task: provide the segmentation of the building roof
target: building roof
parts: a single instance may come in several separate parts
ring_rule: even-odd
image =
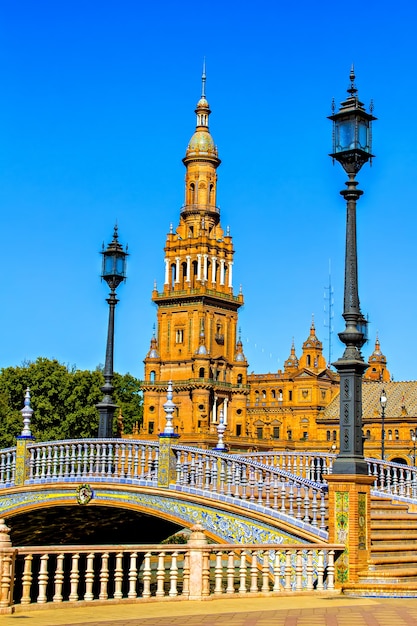
[[[386,418],[405,416],[417,416],[417,381],[382,382],[376,381],[364,381],[362,387],[362,396],[363,418],[367,419],[379,417],[381,413],[380,397],[383,388],[387,398],[385,413]],[[339,417],[340,409],[340,396],[339,392],[332,400],[326,408],[324,412],[324,419],[334,419]]]

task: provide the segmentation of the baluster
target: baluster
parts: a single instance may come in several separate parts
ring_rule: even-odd
[[[71,569],[70,578],[70,590],[69,601],[74,602],[78,601],[78,595],[79,573],[79,555],[80,554],[76,553],[72,555]]]
[[[313,489],[312,494],[312,516],[311,525],[315,527],[317,527],[317,514],[318,510],[317,499],[317,493],[316,489]]]
[[[83,447],[81,443],[77,444],[77,471],[76,469],[77,478],[82,478],[83,474],[82,472],[83,466],[83,457],[82,450],[83,452]]]
[[[113,477],[118,478],[120,477],[121,473],[121,447],[119,443],[116,443],[115,446],[114,460]]]
[[[34,479],[35,471],[35,451],[33,448],[30,450],[29,469],[29,478],[30,482]],[[3,456],[2,462],[2,466],[3,468],[3,464],[4,458]]]
[[[58,478],[62,478],[64,477],[65,459],[65,449],[63,445],[59,445],[59,471]],[[35,477],[36,475],[36,466],[35,468]],[[36,458],[35,460],[35,465],[36,463]]]
[[[3,485],[5,484],[5,455],[3,454],[1,455],[0,468],[0,484]]]
[[[100,476],[101,462],[101,445],[97,442],[95,449],[95,472],[96,476]]]
[[[281,513],[286,513],[286,486],[284,480],[282,480],[281,485]]]
[[[211,470],[210,472],[210,457],[206,455],[205,460],[204,470],[205,478],[204,490],[209,490],[210,488]]]
[[[270,472],[267,472],[265,478],[265,501],[264,505],[269,508],[270,506],[270,495],[271,485],[270,476]]]
[[[132,478],[132,467],[133,463],[132,452],[132,444],[129,443],[127,449],[127,460],[126,477]]]
[[[41,480],[44,481],[46,476],[46,461],[47,451],[45,447],[42,447],[41,450]]]
[[[259,505],[263,505],[263,488],[264,484],[263,479],[263,475],[258,469],[258,475],[259,477],[257,481],[257,493],[258,497],[257,500]]]
[[[159,448],[156,448],[154,451],[154,455],[153,474],[152,478],[156,483],[158,475],[159,457]]]
[[[239,468],[241,487],[241,492],[240,497],[243,501],[247,499],[247,489],[248,485],[247,474],[247,465],[241,464],[239,464]]]
[[[10,454],[11,471],[10,482],[11,484],[15,484],[15,480],[16,460],[16,450],[13,450]]]
[[[157,571],[156,577],[157,583],[156,597],[164,597],[165,593],[164,592],[165,572],[164,553],[160,552],[158,556]]]
[[[316,590],[321,592],[324,588],[324,553],[321,549],[318,553],[317,577],[317,583]]]
[[[232,464],[232,476],[233,494],[232,492],[233,497],[238,498],[240,497],[240,481],[241,471],[240,464],[233,461]]]
[[[302,589],[302,583],[303,557],[302,550],[297,550],[296,553],[296,591],[301,591]]]
[[[405,472],[403,468],[399,468],[399,494],[403,496],[405,495],[405,477],[404,479]]]
[[[305,486],[304,489],[304,514],[303,521],[307,523],[311,522],[310,521],[309,511],[310,503],[310,497],[309,490],[307,486]]]
[[[91,477],[94,473],[94,468],[95,456],[94,452],[95,448],[93,443],[90,443],[89,446],[89,474]]]
[[[218,490],[218,483],[217,485],[218,479],[218,465],[217,458],[213,456],[211,460],[212,462],[212,472],[211,487],[211,491],[217,492]]]
[[[40,568],[38,576],[38,592],[37,603],[42,604],[46,603],[47,599],[46,592],[48,580],[48,565],[49,555],[45,554],[40,557]]]
[[[52,463],[52,446],[48,446],[47,448],[47,452],[46,471],[46,476],[49,478],[51,478]]]
[[[287,550],[286,552],[285,565],[285,591],[291,591],[291,576],[292,572],[291,555],[291,550]]]
[[[222,578],[223,571],[222,562],[222,551],[216,552],[215,573],[215,584],[214,595],[218,595],[223,593]]]
[[[141,452],[140,465],[141,470],[140,473],[140,480],[144,480],[145,478],[146,458],[146,446],[142,445],[140,448]]]
[[[89,553],[86,560],[85,581],[85,588],[84,601],[90,601],[94,600],[94,596],[92,591],[93,587],[94,579],[94,553]]]
[[[110,443],[108,444],[107,465],[107,476],[111,478],[112,478],[115,471],[116,460],[115,459],[115,452],[114,445]]]
[[[138,556],[137,552],[133,552],[130,556],[129,572],[128,577],[129,581],[129,585],[128,598],[136,598],[137,596],[136,586],[137,580],[137,556]]]
[[[220,494],[224,494],[225,490],[225,480],[226,476],[225,465],[225,461],[224,459],[220,459],[220,479],[219,492]]]
[[[323,491],[322,491],[320,495],[321,500],[320,505],[320,529],[325,530],[326,528],[326,506],[325,495]]]
[[[247,589],[246,583],[247,571],[247,562],[246,553],[243,549],[240,556],[239,576],[240,582],[239,589],[239,593],[246,593]]]
[[[292,516],[294,515],[294,483],[292,482],[290,483],[289,494],[289,515]]]
[[[253,467],[250,467],[249,472],[249,500],[253,502],[255,499],[255,494],[254,496],[255,490],[255,473]]]
[[[177,564],[178,552],[173,552],[171,559],[171,564],[169,573],[170,579],[169,597],[176,597],[178,594],[177,588],[178,578],[178,566]]]
[[[202,457],[199,453],[197,460],[196,471],[196,483],[197,487],[202,488],[203,484],[203,464]]]
[[[122,592],[123,572],[123,553],[119,551],[116,555],[116,560],[114,574],[114,583],[115,587],[113,599],[121,599],[123,596]]]
[[[250,593],[258,593],[258,576],[257,557],[257,553],[254,549],[251,553],[250,579],[250,590],[249,588]]]
[[[1,576],[0,583],[1,583],[0,590],[0,614],[4,609],[8,612],[10,608],[13,603],[12,590],[12,586],[14,565],[12,561],[12,553],[7,554],[7,553],[3,555],[2,560]]]
[[[71,452],[70,467],[70,477],[75,477],[76,473],[76,459],[77,461],[76,452],[76,447],[73,443],[70,448]]]
[[[182,453],[183,452],[179,451],[176,454],[176,484],[178,485],[182,485],[183,483],[183,468],[182,457]]]
[[[89,448],[87,443],[83,443],[83,465],[82,474],[83,476],[87,476],[88,472],[88,467],[89,457],[88,452]]]
[[[301,493],[301,489],[300,485],[297,485],[296,488],[296,515],[296,519],[300,520],[301,518],[302,520],[301,508],[302,500]]]
[[[393,482],[392,480],[393,486],[393,492],[396,496],[399,493],[398,488],[399,483],[398,478],[398,471],[396,467],[388,467],[387,470],[388,474],[393,476]]]
[[[273,590],[275,592],[279,592],[280,590],[280,552],[276,549],[275,556],[273,570],[274,579]]]
[[[99,578],[100,578],[100,585],[99,600],[108,600],[108,588],[109,572],[108,568],[109,554],[107,553],[103,553],[101,559],[101,566]]]
[[[226,594],[234,594],[235,591],[234,586],[234,575],[235,571],[234,562],[234,552],[230,551],[228,554],[227,565],[227,581]]]
[[[34,477],[36,481],[38,481],[40,477],[41,468],[40,465],[40,450],[41,449],[37,448],[35,450],[35,475]]]
[[[106,474],[107,458],[107,446],[104,442],[101,447],[101,469],[99,469],[99,472],[103,478]]]
[[[183,575],[183,579],[182,596],[187,597],[189,596],[189,583],[190,577],[189,552],[187,551],[184,555]]]
[[[335,570],[334,563],[334,550],[329,550],[327,554],[328,555],[327,576],[327,590],[330,591],[334,590],[334,574]]]
[[[232,490],[231,491],[233,475],[232,474],[232,465],[231,461],[227,461],[226,464],[226,495],[231,496]]]
[[[195,454],[191,452],[191,459],[189,473],[189,481],[188,481],[190,485],[195,486],[196,482],[195,465]]]
[[[138,478],[139,456],[139,446],[135,443],[133,450],[134,448],[133,468],[133,476],[132,476],[136,481]]]
[[[269,582],[269,553],[266,549],[263,553],[262,564],[262,584],[261,591],[264,593],[269,593],[270,589]]]
[[[272,506],[273,510],[277,510],[278,508],[278,495],[279,491],[278,480],[276,476],[273,481],[273,504]]]
[[[22,595],[21,599],[20,604],[25,605],[30,604],[31,602],[30,592],[33,578],[32,573],[32,566],[33,556],[30,554],[25,556],[24,561],[24,568],[22,578]]]
[[[64,554],[63,553],[57,555],[56,563],[56,567],[54,579],[54,590],[53,603],[61,603],[63,600],[62,590],[64,579]]]
[[[142,597],[145,598],[151,597],[151,593],[150,589],[151,583],[151,552],[147,552],[145,555],[143,573],[143,590]]]
[[[210,594],[210,556],[209,551],[205,550],[202,556],[202,597],[208,597]]]
[[[65,457],[64,455],[64,477],[67,478],[69,477],[70,471],[71,460],[70,456],[71,450],[69,443],[64,446]]]

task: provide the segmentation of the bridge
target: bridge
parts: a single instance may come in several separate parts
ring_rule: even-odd
[[[103,506],[125,508],[160,517],[191,530],[191,547],[163,546],[23,547],[15,549],[9,542],[7,526],[0,527],[0,563],[2,548],[12,555],[9,568],[3,558],[1,608],[10,608],[12,602],[8,582],[17,557],[21,559],[20,574],[21,606],[33,602],[61,601],[65,561],[69,568],[70,588],[67,600],[80,601],[78,563],[84,563],[84,600],[105,599],[109,582],[108,561],[113,562],[114,598],[123,597],[123,579],[130,581],[126,594],[133,599],[139,596],[136,587],[141,566],[142,584],[141,597],[176,597],[179,591],[192,599],[206,595],[237,592],[236,572],[240,573],[240,593],[325,589],[331,592],[343,572],[348,572],[346,533],[330,533],[335,517],[328,507],[334,454],[297,453],[288,451],[246,454],[235,454],[180,445],[177,439],[150,441],[118,439],[83,439],[35,443],[29,438],[18,438],[16,447],[0,450],[0,515],[12,525],[14,515],[49,507],[70,506]],[[417,510],[417,468],[367,458],[372,503],[377,519],[384,507],[417,529],[411,510]],[[362,573],[362,588],[375,588],[383,580],[386,587],[393,584],[388,562],[393,556],[398,564],[398,545],[391,539],[391,549],[385,541],[385,559],[376,555],[366,573]],[[417,576],[411,564],[416,551],[410,551],[408,565],[400,581],[409,587]],[[55,601],[47,596],[47,579],[55,581]],[[95,579],[101,580],[102,590],[94,596]],[[35,577],[38,595],[34,600],[32,582]],[[32,570],[32,563],[38,563],[36,576]],[[190,586],[190,575],[197,587]],[[196,563],[201,574],[195,576]],[[54,573],[48,571],[54,561]],[[194,576],[190,568],[194,562]]]

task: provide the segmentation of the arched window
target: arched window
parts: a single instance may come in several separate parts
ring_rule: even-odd
[[[391,440],[392,440],[392,430],[388,430],[388,439]]]
[[[307,355],[306,359],[306,363],[308,367],[311,365],[311,356],[309,355]]]
[[[199,369],[199,378],[204,378],[205,376],[205,370],[203,367]]]
[[[262,399],[265,400],[266,398],[266,390],[262,390]]]
[[[238,374],[237,378],[237,382],[239,385],[242,384],[243,378],[242,374]]]
[[[272,399],[275,399],[276,398],[276,394],[275,390],[271,390],[271,395]]]
[[[336,441],[337,439],[337,431],[335,430],[333,430],[333,441]]]
[[[398,440],[399,440],[399,430],[396,429],[395,432],[395,439]]]
[[[156,374],[154,370],[153,369],[150,373],[150,378],[151,382],[155,382],[156,376]]]
[[[369,440],[371,439],[371,434],[369,429],[367,430],[366,431],[366,439]]]
[[[177,265],[173,264],[171,266],[171,287],[173,288],[174,285],[176,280],[176,266]]]
[[[328,441],[332,440],[331,439],[331,431],[328,430],[326,433],[327,442]]]

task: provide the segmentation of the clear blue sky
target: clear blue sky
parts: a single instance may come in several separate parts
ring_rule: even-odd
[[[363,349],[366,359],[372,351],[377,330],[395,380],[416,379],[415,331],[417,307],[416,200],[417,156],[416,3],[412,0],[393,3],[383,0],[351,5],[329,2],[183,2],[3,0],[0,17],[0,195],[3,269],[0,338],[0,368],[45,356],[91,370],[104,361],[107,322],[106,285],[100,283],[101,243],[110,241],[116,219],[122,243],[129,243],[128,281],[118,289],[120,301],[116,311],[115,369],[141,377],[157,311],[150,300],[154,279],[161,289],[164,276],[163,249],[170,224],[177,225],[184,192],[184,167],[181,161],[195,126],[194,107],[200,95],[202,58],[207,62],[207,95],[212,111],[210,128],[223,162],[219,169],[218,196],[223,227],[230,226],[235,246],[234,290],[241,284],[246,301],[239,318],[249,370],[261,373],[281,368],[294,338],[298,356],[314,313],[317,333],[328,353],[324,292],[331,260],[334,301],[333,359],[340,357],[343,347],[336,335],[345,327],[342,319],[345,207],[339,192],[344,186],[345,172],[327,156],[331,149],[331,98],[338,103],[345,97],[351,63],[355,63],[359,95],[367,105],[373,97],[378,121],[374,125],[374,166],[365,166],[357,178],[365,193],[358,206],[359,287],[362,310],[370,319],[370,343]]]

